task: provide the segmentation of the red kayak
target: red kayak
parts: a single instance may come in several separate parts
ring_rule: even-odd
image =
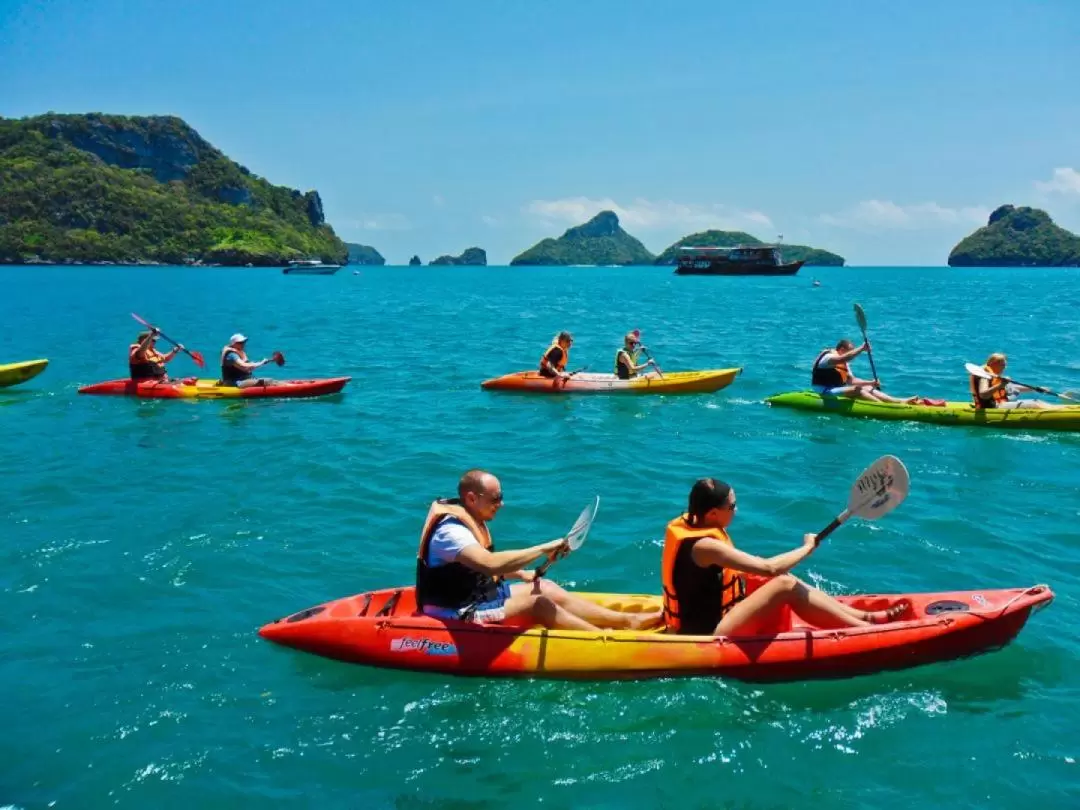
[[[323,396],[340,392],[352,377],[305,380],[273,380],[268,384],[241,388],[219,385],[217,381],[192,378],[162,382],[153,380],[135,381],[128,378],[104,382],[78,388],[80,394],[118,395],[145,398],[172,398],[181,399],[202,398],[229,399],[252,398],[298,398]]]
[[[826,629],[812,627],[786,610],[772,631],[751,636],[716,637],[668,635],[661,630],[648,632],[615,630],[595,632],[548,630],[524,624],[478,624],[432,618],[416,612],[413,587],[373,591],[316,606],[265,625],[258,631],[262,637],[285,646],[344,661],[389,668],[496,677],[524,676],[567,679],[635,679],[664,676],[715,675],[750,681],[790,681],[844,677],[912,667],[976,654],[1007,645],[1019,632],[1033,611],[1054,599],[1047,585],[1025,588],[898,595],[856,595],[839,598],[862,610],[881,610],[905,598],[911,605],[898,622],[854,628]],[[653,611],[660,607],[659,596],[579,594],[612,609],[630,612]]]

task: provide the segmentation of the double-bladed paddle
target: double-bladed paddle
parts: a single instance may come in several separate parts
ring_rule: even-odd
[[[201,368],[205,367],[205,361],[201,352],[189,350],[176,341],[170,338],[151,324],[136,314],[131,312],[131,315],[136,321],[150,329],[157,332],[157,335],[171,344],[179,348],[193,359],[197,366]]]
[[[647,347],[643,346],[640,346],[640,349],[645,355],[648,360],[653,361],[653,365],[660,379],[663,379],[663,374],[659,366],[653,360],[653,358]]]
[[[594,501],[583,510],[565,537],[568,548],[566,553],[578,550],[584,542],[597,512],[599,503],[599,497],[594,495]],[[537,568],[534,573],[535,579],[542,577],[553,563],[561,556],[554,559],[550,559]]]
[[[1080,394],[1073,392],[1058,392],[1044,387],[1032,385],[1006,377],[1000,377],[1004,382],[1023,387],[1037,392],[1046,394],[1070,401],[1080,402]],[[965,369],[969,374],[986,380],[992,380],[994,375],[985,369],[972,363],[965,363]]]
[[[865,314],[860,304],[854,303],[854,311],[857,323],[861,331],[865,345],[868,344],[867,329],[867,322]],[[878,381],[878,377],[872,355],[872,350],[868,347],[867,354],[873,379]]]
[[[874,520],[883,516],[903,502],[909,491],[909,478],[907,470],[899,458],[886,454],[878,459],[860,475],[850,491],[847,507],[830,524],[817,534],[815,544],[818,544],[853,516],[868,520]]]

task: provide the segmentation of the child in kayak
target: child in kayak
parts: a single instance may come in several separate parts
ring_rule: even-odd
[[[466,472],[458,482],[458,499],[434,501],[429,509],[418,552],[416,574],[416,601],[423,613],[437,618],[484,622],[500,622],[524,615],[547,628],[586,630],[613,628],[638,630],[657,625],[661,620],[661,613],[624,613],[608,609],[566,591],[548,579],[538,579],[523,567],[545,558],[552,560],[566,553],[566,539],[561,538],[520,550],[495,551],[488,525],[504,504],[501,486],[495,475],[476,469]]]
[[[984,366],[991,379],[969,375],[969,384],[976,409],[985,409],[989,408],[1006,409],[1031,408],[1038,409],[1055,409],[1061,406],[1038,400],[1025,400],[1009,399],[1009,386],[1013,385],[1014,392],[1019,393],[1032,390],[1023,386],[1012,384],[1002,378],[1007,362],[1007,356],[1002,353],[994,353],[989,356]]]
[[[910,404],[918,401],[918,396],[899,398],[886,394],[879,389],[880,384],[878,380],[865,380],[854,377],[849,371],[848,362],[860,354],[870,350],[870,344],[866,342],[856,348],[851,340],[843,339],[836,344],[835,349],[825,349],[820,352],[812,365],[812,390],[824,396],[843,397],[881,402]]]
[[[637,364],[641,344],[639,331],[635,330],[624,335],[624,346],[615,354],[614,372],[619,379],[631,379],[637,376],[640,371],[657,364],[650,358],[645,364]]]
[[[802,546],[767,559],[736,549],[726,530],[736,514],[735,490],[722,481],[708,478],[697,481],[691,489],[687,513],[668,523],[662,565],[664,620],[669,633],[692,635],[748,635],[774,628],[779,611],[787,606],[807,622],[819,628],[854,627],[898,621],[911,604],[905,599],[882,611],[863,611],[848,606],[787,573],[816,549],[816,534],[804,534]],[[747,595],[745,573],[768,577],[768,581]]]
[[[156,328],[152,328],[139,334],[135,343],[129,345],[129,372],[131,380],[157,380],[163,382],[168,380],[166,364],[176,357],[184,348],[179,344],[166,354],[162,354],[156,350],[156,341],[160,332]]]
[[[560,331],[542,356],[539,365],[539,375],[554,379],[569,379],[570,375],[565,371],[569,356],[569,350],[573,343],[573,337],[569,331]]]

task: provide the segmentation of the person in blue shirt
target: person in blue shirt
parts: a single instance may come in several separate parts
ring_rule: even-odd
[[[264,385],[271,384],[271,380],[253,378],[253,371],[271,362],[273,358],[266,358],[256,362],[249,361],[245,351],[248,338],[240,332],[231,336],[229,343],[221,350],[221,385],[243,388],[258,385]]]

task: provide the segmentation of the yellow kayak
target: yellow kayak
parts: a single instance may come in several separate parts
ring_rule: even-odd
[[[598,393],[652,394],[705,393],[717,391],[731,384],[742,369],[738,368],[675,372],[649,373],[630,379],[620,379],[614,374],[575,373],[568,380],[554,379],[543,376],[535,371],[518,372],[483,381],[481,385],[482,389],[547,394]]]
[[[0,365],[0,387],[10,387],[34,378],[45,369],[49,361],[45,359],[34,360]]]

